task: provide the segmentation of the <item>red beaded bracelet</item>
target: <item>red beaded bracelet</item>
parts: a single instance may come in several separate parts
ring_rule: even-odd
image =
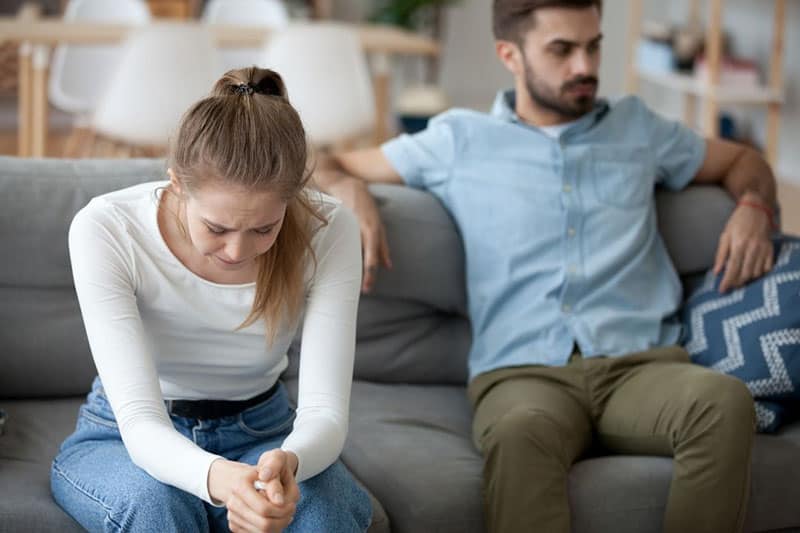
[[[775,219],[775,211],[768,206],[761,203],[747,200],[740,200],[737,202],[737,206],[746,206],[757,209],[767,214],[772,230],[780,229]]]

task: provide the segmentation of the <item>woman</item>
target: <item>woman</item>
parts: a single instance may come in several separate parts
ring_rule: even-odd
[[[309,531],[365,531],[372,511],[367,497],[337,460],[346,436],[355,339],[355,321],[361,275],[359,228],[353,216],[333,199],[307,191],[308,169],[305,133],[278,73],[251,68],[229,72],[216,83],[211,96],[195,104],[184,116],[170,151],[168,182],[142,184],[95,198],[75,216],[68,237],[76,288],[98,376],[80,414],[75,432],[64,442],[51,470],[51,487],[56,501],[89,531]],[[279,377],[287,365],[286,351],[301,321],[303,328],[297,412],[292,409]]]

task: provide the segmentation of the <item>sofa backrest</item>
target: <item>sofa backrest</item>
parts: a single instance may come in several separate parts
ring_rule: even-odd
[[[165,178],[163,160],[37,160],[0,157],[0,328],[0,397],[45,397],[86,393],[95,374],[72,282],[66,240],[68,227],[75,213],[96,195],[142,182]],[[392,271],[382,271],[371,294],[362,296],[359,310],[355,378],[381,382],[464,384],[467,376],[466,357],[471,340],[466,311],[463,252],[460,237],[448,214],[433,196],[407,187],[376,185],[371,188],[378,201],[386,227],[394,265]],[[680,193],[658,192],[659,221],[667,246],[679,271],[686,275],[701,272],[712,265],[717,239],[734,203],[717,187],[692,187]],[[294,359],[289,374],[297,367]]]
[[[67,248],[67,232],[73,216],[94,196],[142,182],[165,179],[164,161],[158,160],[37,160],[0,157],[0,281],[0,397],[41,397],[74,395],[87,392],[96,373],[91,357],[74,290]]]

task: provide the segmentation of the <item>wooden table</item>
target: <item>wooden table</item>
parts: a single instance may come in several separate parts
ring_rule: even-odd
[[[131,30],[131,26],[90,23],[68,23],[56,18],[36,18],[22,15],[15,17],[0,17],[0,41],[14,41],[20,43],[18,99],[19,126],[18,137],[19,156],[44,157],[47,133],[47,77],[51,47],[61,43],[78,44],[103,44],[120,42]],[[372,61],[377,120],[373,139],[380,143],[388,137],[390,66],[392,56],[399,55],[436,56],[440,49],[432,39],[392,27],[366,24],[351,26],[359,35],[363,48]],[[267,41],[272,30],[266,28],[219,25],[210,25],[218,44],[225,46],[259,46]],[[196,21],[155,23],[156,24],[201,25]]]

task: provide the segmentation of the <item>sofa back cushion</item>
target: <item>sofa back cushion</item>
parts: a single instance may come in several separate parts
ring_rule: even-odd
[[[0,265],[0,397],[42,397],[74,395],[88,391],[93,377],[96,373],[90,354],[73,285],[67,246],[67,232],[74,214],[94,196],[142,182],[163,179],[165,175],[164,161],[158,160],[40,160],[0,157],[0,244],[3,258]]]
[[[370,190],[377,199],[386,230],[394,269],[380,271],[376,285],[370,294],[362,295],[359,312],[355,374],[357,378],[376,382],[439,383],[464,384],[467,378],[466,358],[471,341],[466,299],[463,248],[456,226],[440,203],[429,194],[403,186],[373,185]],[[680,192],[658,191],[656,197],[660,231],[678,272],[686,278],[706,270],[713,262],[718,239],[734,204],[724,190],[714,186],[694,186]]]

